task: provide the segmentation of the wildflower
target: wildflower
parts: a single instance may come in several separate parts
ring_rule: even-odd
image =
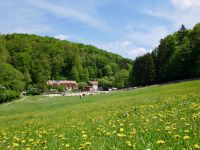
[[[185,133],[189,133],[189,130],[184,130]]]
[[[131,147],[132,146],[131,141],[128,141],[126,142],[129,147]]]
[[[13,147],[18,147],[20,145],[17,143],[13,143]]]
[[[24,139],[20,142],[25,143],[27,141]]]
[[[123,132],[125,130],[122,128],[120,128],[120,132]]]
[[[28,147],[24,150],[32,150],[30,149],[32,148]]]
[[[83,139],[86,139],[87,137],[86,133],[85,135],[84,133],[82,136]]]
[[[80,133],[84,134],[87,132],[83,131]]]
[[[200,146],[198,144],[194,144],[194,148],[199,149],[200,149]]]
[[[161,144],[165,144],[165,141],[161,140],[158,140],[157,143],[158,144],[163,145]]]
[[[68,148],[69,146],[69,144],[66,144],[65,147]]]
[[[35,141],[33,139],[29,139],[29,142]]]
[[[162,130],[158,129],[157,128],[157,132],[160,132]]]
[[[84,144],[87,145],[89,145],[87,146],[91,145],[91,142],[88,141]]]
[[[125,136],[124,134],[118,133],[117,136],[121,138]]]
[[[183,139],[185,140],[189,140],[190,138],[190,136],[184,136]]]
[[[171,127],[167,126],[165,127],[165,131],[167,131],[171,129],[169,128]]]
[[[187,126],[190,126],[190,124],[188,123],[184,124]]]
[[[80,145],[79,149],[82,150],[84,149],[85,145],[84,144],[80,144]]]
[[[173,136],[177,139],[178,139],[182,136],[178,135]]]
[[[135,135],[136,133],[136,129],[133,129],[130,133],[131,135]]]

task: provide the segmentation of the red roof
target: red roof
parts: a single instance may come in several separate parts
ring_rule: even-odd
[[[67,84],[78,85],[76,81],[64,80],[48,80],[47,83],[47,85],[63,85]]]

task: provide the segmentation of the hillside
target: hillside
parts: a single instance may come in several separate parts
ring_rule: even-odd
[[[75,43],[63,40],[63,41],[54,38],[48,37],[43,37],[35,35],[23,34],[9,34],[5,35],[0,35],[0,52],[1,72],[4,72],[0,76],[0,86],[14,91],[21,91],[21,89],[33,88],[38,90],[38,93],[44,92],[46,89],[46,81],[50,79],[53,80],[59,80],[64,79],[71,80],[75,80],[78,82],[83,84],[89,80],[99,80],[103,87],[106,88],[112,86],[118,87],[120,88],[128,86],[128,82],[129,70],[131,69],[132,65],[131,66],[132,61],[124,58],[116,54],[110,53],[90,45],[86,45],[78,43]],[[19,75],[17,77],[13,76],[17,71]],[[12,86],[14,82],[16,86]],[[114,82],[117,80],[119,82]]]
[[[136,58],[134,61],[132,73],[133,82],[134,86],[141,86],[153,84],[157,83],[161,83],[178,80],[194,78],[200,78],[200,22],[191,29],[187,29],[183,24],[178,31],[172,34],[166,36],[165,38],[161,39],[159,44],[152,52]]]
[[[66,149],[64,148],[73,149],[135,149],[194,149],[199,147],[200,143],[200,119],[199,115],[200,99],[200,80],[166,85],[160,85],[152,87],[147,87],[129,91],[121,91],[109,94],[83,97],[83,100],[78,97],[55,97],[33,96],[25,97],[20,100],[15,101],[9,104],[0,105],[0,149],[10,149],[14,148],[19,149],[27,148],[32,149]]]

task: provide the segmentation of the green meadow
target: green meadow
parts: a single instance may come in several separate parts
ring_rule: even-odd
[[[11,103],[0,105],[0,149],[22,149],[27,150],[34,149],[38,150],[43,149],[82,149],[115,150],[120,149],[124,150],[129,149],[164,149],[200,149],[200,80],[173,84],[155,86],[140,88],[128,91],[119,91],[111,93],[92,96],[85,96],[81,99],[78,97],[56,97],[34,96],[20,97],[22,98]]]

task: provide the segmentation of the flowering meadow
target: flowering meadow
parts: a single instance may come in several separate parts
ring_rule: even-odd
[[[93,96],[86,96],[81,99],[78,97],[47,97],[41,96],[25,97],[21,100],[17,100],[13,103],[0,105],[0,150],[8,149],[11,150],[15,149],[30,150],[34,149],[38,150],[45,149],[75,149],[73,150],[82,149],[117,150],[138,149],[144,150],[157,149],[161,150],[168,149],[200,149],[200,80],[189,82],[140,88],[128,91],[120,91],[112,93]]]

